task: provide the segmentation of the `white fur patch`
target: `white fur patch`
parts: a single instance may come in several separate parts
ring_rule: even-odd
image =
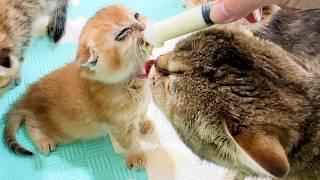
[[[33,28],[32,34],[35,36],[46,36],[47,34],[47,27],[49,23],[50,17],[45,15],[46,16],[41,16],[37,19],[36,20],[33,24],[32,27],[33,25],[32,30]]]
[[[96,69],[96,73],[97,79],[101,80],[106,83],[117,83],[127,78],[132,74],[132,70],[134,69],[134,63],[129,63],[127,67],[126,68],[121,70],[121,71],[118,70],[111,72],[111,70],[113,68],[107,67],[109,66],[105,64],[104,66],[106,66],[110,71],[110,72],[106,73],[109,74],[108,77],[105,72],[105,67],[101,67],[101,65],[99,65],[99,61],[101,64],[101,60],[100,62],[99,60]]]

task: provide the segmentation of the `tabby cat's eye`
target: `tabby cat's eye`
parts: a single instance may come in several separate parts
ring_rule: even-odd
[[[135,13],[134,18],[135,16],[136,21],[137,20],[140,18],[140,14],[139,13]]]
[[[128,28],[124,28],[116,37],[115,40],[118,41],[122,41],[126,39],[129,34],[129,33],[131,29],[132,28],[126,27]]]

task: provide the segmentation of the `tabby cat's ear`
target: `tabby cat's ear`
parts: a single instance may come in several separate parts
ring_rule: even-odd
[[[290,53],[273,43],[256,37],[251,36],[247,36],[241,33],[234,33],[233,46],[240,55],[240,56],[245,57],[246,60],[251,61],[250,63],[253,64],[253,68],[258,69],[266,75],[277,80],[283,80],[288,82],[297,83],[304,83],[306,78],[310,77],[310,74],[305,66],[299,58]]]
[[[232,137],[237,145],[241,155],[240,156],[241,160],[240,161],[245,164],[248,168],[262,172],[277,178],[281,178],[287,175],[289,171],[290,167],[287,156],[285,150],[281,144],[277,135],[256,130],[251,129],[247,129],[240,132],[240,133]]]

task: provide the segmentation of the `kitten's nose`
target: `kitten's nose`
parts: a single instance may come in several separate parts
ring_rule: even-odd
[[[133,27],[135,30],[140,31],[144,31],[146,29],[146,25],[144,23],[140,24],[136,23],[138,24],[134,24]]]

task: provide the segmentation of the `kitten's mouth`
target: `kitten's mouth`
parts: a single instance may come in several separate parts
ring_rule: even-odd
[[[139,71],[137,75],[138,78],[143,79],[147,79],[149,76],[151,69],[155,63],[155,60],[149,60],[145,63],[144,67],[142,67]]]

